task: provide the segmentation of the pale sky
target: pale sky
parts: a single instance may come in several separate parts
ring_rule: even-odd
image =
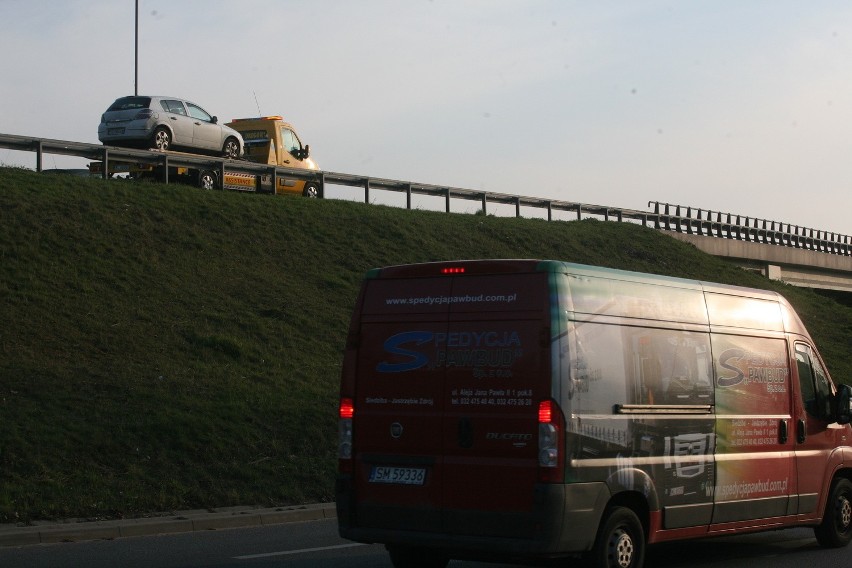
[[[238,2],[139,0],[139,93],[189,98],[222,119],[281,114],[293,124],[323,170],[644,210],[652,200],[735,213],[851,235],[852,191],[852,4],[845,1],[730,0],[692,1],[424,0],[242,0]],[[0,131],[4,133],[96,143],[100,115],[115,98],[134,93],[134,0],[0,0]],[[0,164],[35,167],[35,155],[0,149]],[[45,167],[83,167],[85,162],[57,156],[46,158]]]

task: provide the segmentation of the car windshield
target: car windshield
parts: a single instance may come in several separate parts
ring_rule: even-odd
[[[190,102],[185,102],[190,116],[208,122],[212,122],[212,118],[205,110]]]
[[[111,111],[130,110],[137,109],[148,108],[151,101],[151,97],[141,97],[136,96],[132,97],[125,97],[118,99],[108,108],[108,112]]]

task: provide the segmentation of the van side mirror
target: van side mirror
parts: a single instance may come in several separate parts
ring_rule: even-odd
[[[835,396],[835,418],[837,423],[842,424],[849,424],[852,420],[852,387],[841,383]]]

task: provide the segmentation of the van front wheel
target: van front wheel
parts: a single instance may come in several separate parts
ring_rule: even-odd
[[[597,537],[594,548],[591,553],[590,564],[596,567],[607,568],[641,568],[644,561],[645,542],[644,531],[641,523],[633,511],[624,507],[613,507],[607,511]]]
[[[827,501],[823,520],[814,530],[817,541],[822,547],[835,548],[846,546],[852,539],[852,482],[845,478],[839,478],[834,481]]]
[[[449,559],[445,556],[436,551],[425,549],[405,547],[387,546],[387,549],[394,568],[444,568],[449,564]]]

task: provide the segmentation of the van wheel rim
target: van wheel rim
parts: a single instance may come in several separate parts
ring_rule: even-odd
[[[613,565],[622,568],[630,568],[635,550],[631,536],[624,529],[619,529],[613,533],[610,542],[610,558],[614,561]]]
[[[844,532],[849,529],[852,522],[852,503],[844,496],[840,497],[837,509],[837,520],[840,528]]]

